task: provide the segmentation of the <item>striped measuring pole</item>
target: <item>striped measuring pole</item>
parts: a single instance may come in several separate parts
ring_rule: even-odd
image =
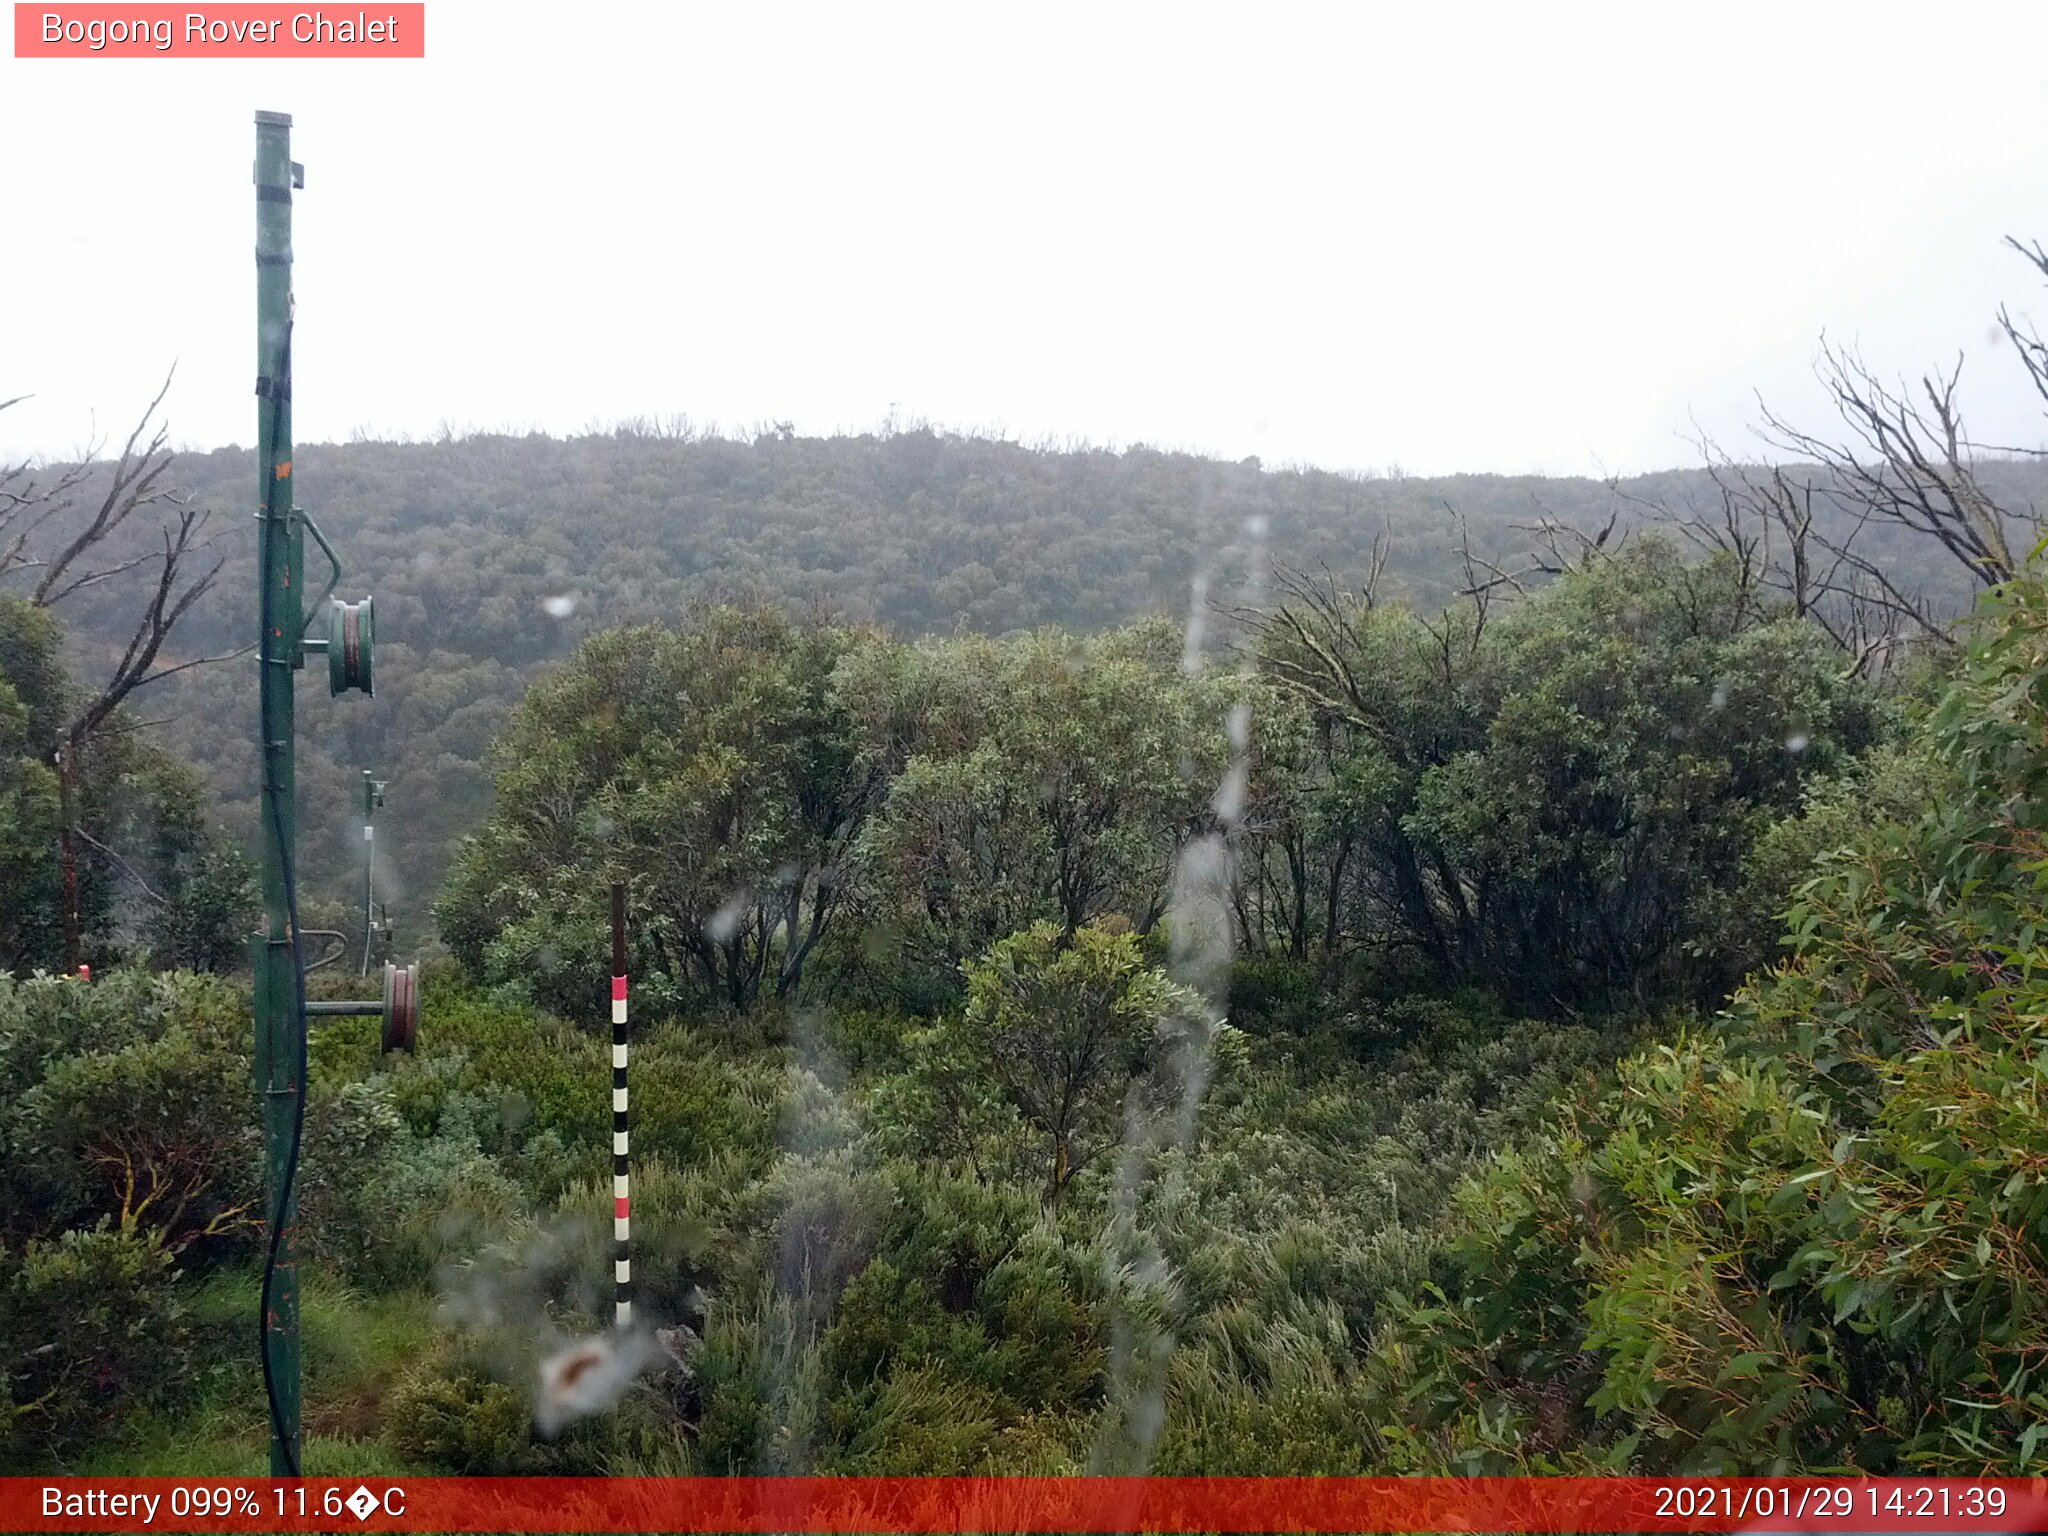
[[[626,887],[622,881],[612,883],[612,1012],[614,1228],[615,1327],[625,1330],[631,1322],[628,1053],[627,1012],[628,981],[626,973],[625,946]]]

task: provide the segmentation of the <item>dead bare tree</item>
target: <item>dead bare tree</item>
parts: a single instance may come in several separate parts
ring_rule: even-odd
[[[1454,590],[1455,598],[1432,617],[1422,616],[1420,622],[1433,641],[1438,665],[1445,689],[1456,688],[1461,669],[1477,658],[1494,604],[1501,594],[1526,595],[1525,578],[1546,568],[1533,556],[1530,568],[1516,572],[1474,553],[1468,523],[1461,513],[1447,504],[1445,508],[1456,530],[1462,581]]]
[[[1848,433],[1839,440],[1797,427],[1761,401],[1760,436],[1773,448],[1808,462],[1814,469],[1742,467],[1702,441],[1723,511],[1714,526],[1699,518],[1676,519],[1680,531],[1753,567],[1801,617],[1813,619],[1843,646],[1856,673],[1877,669],[1906,638],[1953,646],[1953,617],[1870,549],[1868,534],[1890,526],[1940,548],[1980,588],[2010,580],[2044,529],[2038,516],[2001,507],[1983,484],[1980,471],[1986,452],[2039,454],[2039,448],[1995,448],[1972,440],[1957,399],[1962,364],[1895,386],[1878,377],[1855,353],[1823,339],[1816,371]],[[2001,306],[1998,322],[2038,397],[2048,405],[2048,348],[2032,327]],[[2009,238],[2007,243],[2048,279],[2048,251]]]
[[[1462,513],[1447,505],[1446,509],[1456,528],[1463,581],[1456,594],[1471,599],[1481,606],[1481,629],[1484,622],[1484,609],[1495,593],[1505,590],[1519,596],[1527,595],[1526,579],[1534,568],[1518,572],[1477,554],[1472,547],[1469,524]]]
[[[59,853],[63,885],[63,950],[66,969],[77,969],[82,947],[79,889],[80,850],[105,848],[79,824],[78,798],[82,774],[97,743],[121,729],[119,711],[138,691],[184,671],[246,653],[246,649],[163,664],[164,647],[176,626],[215,583],[225,559],[205,560],[214,540],[204,536],[210,513],[194,507],[162,483],[174,457],[167,447],[168,426],[157,415],[175,372],[174,368],[109,466],[103,467],[97,442],[44,484],[31,460],[0,465],[0,585],[12,578],[28,583],[21,595],[34,606],[48,610],[77,593],[155,565],[154,577],[144,586],[126,644],[108,673],[68,705],[53,751],[59,786]],[[129,554],[116,536],[146,509],[157,509],[159,538]],[[120,869],[129,867],[111,850],[103,850]]]
[[[1896,386],[1876,375],[1857,354],[1823,338],[1816,371],[1847,433],[1839,438],[1801,428],[1760,400],[1758,434],[1779,458],[1778,464],[1739,464],[1702,433],[1698,441],[1718,503],[1704,510],[1671,508],[1631,496],[1615,481],[1608,487],[1619,499],[1704,551],[1732,561],[1744,597],[1754,599],[1757,615],[1787,609],[1828,633],[1848,656],[1851,676],[1879,672],[1907,642],[1955,646],[1954,613],[1902,569],[1896,552],[1880,549],[1885,533],[1899,530],[1940,551],[1978,587],[2011,579],[2048,527],[2037,514],[2002,507],[1982,482],[1981,469],[1989,454],[2042,455],[2044,448],[1991,446],[1970,437],[1957,399],[1961,365]],[[1547,517],[1524,528],[1544,541],[1547,552],[1532,556],[1536,572],[1555,575],[1598,557],[1615,523],[1592,535]],[[2031,325],[2001,307],[1998,322],[2038,397],[2048,406],[2048,346]],[[2010,238],[2007,243],[2048,280],[2048,250]]]
[[[2048,347],[2030,322],[2016,319],[2005,305],[2001,305],[1998,316],[2001,331],[2013,348],[2036,394],[2048,405]],[[2043,279],[2048,279],[2048,251],[2038,241],[2027,245],[2014,237],[2008,237],[2006,244],[2028,262]],[[2048,451],[2037,447],[2006,447],[1998,451],[2040,456]]]
[[[1530,565],[1524,575],[1559,576],[1569,571],[1587,568],[1618,551],[1626,541],[1629,531],[1623,528],[1620,539],[1614,538],[1620,517],[1620,506],[1611,510],[1606,522],[1598,532],[1591,534],[1552,514],[1538,502],[1542,514],[1535,523],[1511,525],[1515,530],[1532,534],[1543,548],[1531,552]]]
[[[1830,492],[1853,511],[1877,523],[1891,523],[1934,542],[1985,587],[2012,579],[2031,540],[2023,536],[2029,519],[2000,508],[1978,479],[1979,448],[1967,436],[1957,398],[1961,359],[1947,373],[1923,375],[1915,389],[1887,385],[1852,352],[1823,340],[1817,372],[1850,436],[1838,442],[1798,428],[1764,405],[1760,433],[1768,444],[1818,465],[1828,475]]]

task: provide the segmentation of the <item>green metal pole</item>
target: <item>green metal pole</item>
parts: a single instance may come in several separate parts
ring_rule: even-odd
[[[273,1402],[270,1466],[273,1477],[298,1471],[301,1436],[299,1293],[295,1248],[296,1197],[288,1171],[303,1086],[299,1079],[306,1030],[287,885],[296,839],[293,672],[300,656],[302,571],[295,567],[292,511],[289,334],[291,314],[291,197],[296,174],[290,155],[291,118],[283,113],[256,113],[258,345],[259,592],[260,753],[264,783],[262,884],[267,924],[256,954],[254,993],[258,1080],[265,1112],[267,1212],[276,1226],[270,1293],[261,1329]]]

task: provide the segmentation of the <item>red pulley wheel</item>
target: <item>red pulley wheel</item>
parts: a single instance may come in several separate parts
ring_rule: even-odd
[[[387,962],[385,972],[383,1047],[385,1051],[402,1050],[411,1053],[416,1047],[418,1012],[418,970],[417,962],[402,968]]]
[[[351,687],[358,686],[361,675],[360,658],[360,623],[358,609],[352,605],[345,605],[342,612],[343,676]]]

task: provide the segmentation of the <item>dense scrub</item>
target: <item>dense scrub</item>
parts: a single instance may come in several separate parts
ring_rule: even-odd
[[[652,1025],[635,1051],[635,1232],[641,1306],[703,1335],[690,1372],[646,1377],[617,1410],[551,1441],[534,1432],[530,1388],[539,1361],[567,1338],[602,1327],[610,1188],[603,1046],[596,1038],[444,978],[429,989],[434,1027],[418,1059],[376,1060],[367,1030],[340,1020],[316,1033],[302,1216],[313,1274],[441,1320],[397,1329],[403,1353],[357,1362],[324,1384],[318,1355],[308,1364],[310,1434],[380,1444],[397,1464],[471,1470],[1080,1470],[1114,1444],[1123,1418],[1115,1339],[1148,1313],[1181,1336],[1159,1455],[1178,1467],[1257,1466],[1272,1435],[1295,1436],[1297,1465],[1360,1454],[1352,1414],[1362,1345],[1389,1291],[1439,1272],[1432,1231],[1457,1173],[1540,1116],[1545,1097],[1610,1059],[1619,1037],[1513,1021],[1473,999],[1391,1006],[1366,1030],[1302,1036],[1255,996],[1237,1010],[1250,1033],[1219,1044],[1216,1079],[1198,1138],[1160,1151],[1138,1191],[1173,1284],[1119,1271],[1119,1203],[1136,1173],[1070,1153],[1062,1201],[1046,1204],[1048,1129],[1006,1098],[938,1143],[912,1114],[935,1069],[918,1020],[756,1015],[709,1026]],[[261,1444],[262,1400],[240,1336],[209,1324],[254,1258],[252,1116],[231,1107],[248,1092],[247,1012],[223,984],[120,972],[96,982],[0,983],[11,1060],[30,1083],[6,1119],[7,1166],[30,1183],[8,1189],[9,1346],[33,1365],[12,1378],[12,1465],[68,1465],[98,1442],[150,1447],[171,1414],[206,1424],[215,1442],[182,1446],[189,1467],[252,1463]],[[145,1137],[117,1104],[78,1098],[72,1084],[170,1058],[190,1061],[187,1080]],[[135,1162],[168,1188],[204,1155],[209,1179],[181,1214],[124,1207],[125,1153],[141,1145],[166,1165]],[[1098,939],[1120,1005],[1147,1017],[1175,1003],[1169,982],[1134,961],[1132,938]],[[138,1384],[119,1417],[101,1390],[111,1365]],[[63,1135],[42,1131],[67,1092]]]
[[[1463,1190],[1453,1278],[1380,1345],[1377,1363],[1404,1417],[1382,1420],[1379,1433],[1404,1465],[1543,1469],[1568,1465],[1740,1471],[1793,1468],[1942,1473],[2040,1468],[2048,1402],[2039,1379],[2048,1206],[2041,1098],[2048,999],[2043,990],[2048,588],[2032,573],[1989,598],[1966,664],[1917,741],[1923,797],[1873,805],[1845,836],[1833,801],[1816,808],[1831,834],[1790,912],[1790,960],[1750,982],[1721,1016],[1626,1062],[1611,1090],[1579,1100],[1551,1127]]]
[[[1085,640],[1049,630],[1004,643],[969,638],[904,645],[880,634],[751,610],[715,609],[677,631],[646,627],[597,636],[522,703],[499,747],[495,813],[458,852],[438,923],[459,960],[492,982],[521,981],[560,1012],[590,1012],[601,1002],[585,974],[557,981],[552,957],[597,942],[609,879],[627,877],[640,911],[634,972],[676,999],[743,1006],[758,994],[940,1010],[958,1001],[964,963],[1032,922],[1053,921],[1066,933],[1111,914],[1149,935],[1168,914],[1177,868],[1214,836],[1229,842],[1233,923],[1253,946],[1320,960],[1331,977],[1360,958],[1416,983],[1487,986],[1529,1013],[1713,999],[1766,951],[1747,907],[1778,905],[1759,852],[1808,787],[1845,767],[1880,737],[1885,709],[1814,628],[1755,605],[1728,563],[1690,561],[1649,539],[1501,612],[1469,598],[1432,617],[1365,597],[1342,621],[1253,625],[1234,670],[1192,665],[1177,630],[1151,623]]]
[[[1363,571],[1383,540],[1389,589],[1431,614],[1470,583],[1459,557],[1463,529],[1479,556],[1522,566],[1546,518],[1594,529],[1618,514],[1623,532],[1653,503],[1686,517],[1715,512],[1721,497],[1703,469],[1652,474],[1620,482],[1488,475],[1359,477],[1147,449],[1041,448],[925,429],[836,438],[732,437],[639,424],[568,440],[485,433],[440,443],[299,444],[296,464],[323,527],[360,565],[349,581],[378,593],[378,699],[303,698],[304,859],[311,887],[345,886],[359,851],[345,809],[363,767],[392,782],[387,828],[395,909],[418,938],[456,838],[479,827],[490,808],[489,748],[529,687],[587,636],[609,628],[664,621],[730,600],[828,608],[897,636],[1022,633],[1048,626],[1091,635],[1155,614],[1187,615],[1196,578],[1209,578],[1256,526],[1261,547],[1297,570]],[[203,768],[245,844],[256,838],[252,731],[216,727],[248,719],[246,663],[173,678],[158,703],[173,748]],[[222,543],[229,562],[218,585],[185,621],[191,654],[220,654],[246,641],[253,541],[240,532]],[[193,502],[225,517],[248,504],[256,469],[246,449],[180,456],[173,472]],[[1948,613],[1967,607],[1967,591],[1898,529],[1867,529],[1859,546]],[[96,651],[124,640],[131,592],[115,581],[75,598],[79,646]],[[2038,466],[2022,461],[1986,465],[1985,484],[2010,507],[2045,502]],[[1821,496],[1823,525],[1845,527],[1849,514]]]
[[[1227,665],[1168,626],[903,643],[880,630],[740,606],[596,636],[516,710],[496,757],[495,810],[457,857],[440,909],[454,959],[431,971],[418,1056],[378,1057],[373,1020],[315,1026],[301,1202],[308,1275],[308,1468],[534,1472],[1290,1472],[2034,1467],[2041,1444],[2040,945],[2047,588],[2032,574],[1994,594],[1962,667],[1923,689],[1871,684],[1728,569],[1645,539],[1504,607],[1474,597],[1425,613],[1366,594],[1236,629]],[[0,977],[0,1455],[9,1467],[254,1468],[264,1405],[245,1346],[261,1223],[246,993],[227,979],[133,967],[82,981]],[[633,893],[633,1268],[646,1337],[599,1412],[553,1409],[536,1385],[555,1351],[606,1335],[611,1199],[603,894],[615,877]]]

